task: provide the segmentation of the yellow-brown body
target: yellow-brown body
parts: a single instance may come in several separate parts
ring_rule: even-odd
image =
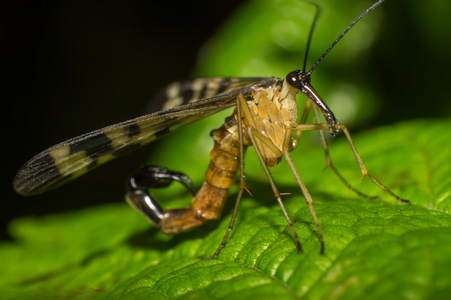
[[[289,88],[284,81],[283,85],[276,85],[272,87],[257,89],[251,93],[250,99],[245,99],[243,95],[238,95],[237,100],[243,118],[239,120],[237,108],[232,115],[226,118],[223,126],[211,132],[214,142],[214,147],[210,154],[211,160],[205,176],[205,181],[193,200],[191,207],[176,209],[167,209],[161,221],[161,229],[164,233],[171,234],[177,233],[202,224],[209,220],[219,218],[227,198],[228,190],[235,184],[237,171],[240,164],[240,143],[243,143],[243,153],[252,144],[248,132],[250,128],[255,129],[270,140],[271,147],[259,140],[254,146],[264,155],[266,166],[274,166],[278,164],[283,152],[292,150],[292,124],[296,122],[297,112],[297,106],[295,101],[296,91]],[[241,126],[243,133],[238,132]],[[238,126],[240,121],[242,125]]]

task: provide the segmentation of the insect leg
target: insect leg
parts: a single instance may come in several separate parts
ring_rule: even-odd
[[[306,202],[309,208],[312,218],[313,218],[317,228],[321,246],[320,254],[324,256],[325,248],[325,247],[323,235],[318,218],[315,211],[314,211],[312,198],[305,185],[302,181],[299,175],[295,166],[294,165],[288,152],[284,152],[284,156],[286,159],[297,181],[306,200]]]
[[[340,125],[340,129],[342,129],[345,134],[348,141],[350,145],[355,157],[359,164],[362,174],[362,175],[367,177],[383,190],[393,197],[399,201],[400,201],[409,205],[411,204],[409,200],[403,199],[395,194],[376,179],[371,175],[369,173],[366,168],[356,149],[350,134],[349,131],[345,125],[341,124]]]
[[[339,129],[343,130],[344,133],[350,145],[354,155],[358,163],[362,173],[362,175],[367,177],[383,190],[396,199],[406,204],[410,205],[410,201],[403,199],[395,194],[376,179],[371,175],[369,173],[360,156],[357,151],[349,132],[348,128],[343,124],[339,124]],[[315,124],[298,124],[292,127],[294,128],[292,129],[304,131],[317,130],[329,130],[329,124],[319,123]]]
[[[303,111],[303,113],[300,119],[299,124],[305,124],[307,120],[309,114],[311,110],[313,103],[313,101],[309,99],[307,99],[305,107]],[[292,141],[293,148],[296,148],[302,135],[303,131],[302,130],[298,130],[293,133],[293,143]]]
[[[244,161],[244,157],[245,149],[243,139],[243,125],[241,121],[242,119],[242,107],[243,103],[247,107],[245,98],[241,93],[237,98],[237,103],[236,108],[238,123],[239,146],[240,174],[240,178],[239,191],[237,195],[233,212],[228,228],[225,234],[221,243],[215,252],[211,257],[205,259],[215,259],[219,254],[224,247],[227,241],[229,235],[233,228],[240,203],[244,189],[246,189],[245,174]]]
[[[292,222],[283,204],[280,193],[269,170],[264,157],[260,149],[262,149],[262,143],[266,145],[272,151],[280,157],[283,155],[281,151],[270,140],[255,129],[256,125],[246,100],[241,94],[237,99],[237,109],[240,122],[244,116],[248,120],[249,124],[246,129],[247,135],[250,140],[249,142],[253,145],[262,166],[270,182],[274,195],[278,202],[294,236],[297,248],[299,253],[302,253],[302,247]],[[241,167],[243,171],[240,181],[240,189],[245,188],[244,184],[244,161],[242,161],[242,165]],[[244,131],[242,124],[240,124],[240,139],[244,145],[243,133]]]
[[[280,193],[268,168],[265,162],[263,155],[258,147],[254,147],[258,157],[270,182],[271,187],[273,191],[275,197],[289,225],[295,240],[298,251],[298,253],[302,253],[302,249],[300,241],[293,224],[283,204]],[[321,245],[321,254],[325,253],[324,252],[324,246],[323,235],[320,227],[319,222],[313,209],[311,196],[305,186],[302,182],[297,174],[296,170],[293,165],[292,171],[295,175],[296,179],[299,179],[298,182],[309,206],[309,207],[318,229]],[[270,148],[275,148],[274,144],[266,137],[259,132],[253,127],[248,127],[248,133],[251,140],[254,145],[255,145],[258,139]],[[283,153],[279,149],[280,156],[284,155],[285,157],[289,157],[287,152]]]
[[[214,259],[219,255],[221,251],[225,246],[230,233],[232,231],[235,221],[242,195],[244,188],[242,190],[241,185],[236,199],[236,200],[231,220],[227,229],[226,234],[225,234],[221,243],[213,255],[203,259]]]
[[[358,195],[367,199],[381,199],[376,196],[370,196],[363,193],[358,190],[348,183],[346,179],[340,174],[333,164],[329,153],[328,148],[327,142],[323,131],[319,130],[323,147],[325,152],[326,160],[326,164],[347,187]],[[308,99],[302,115],[300,119],[299,124],[305,124],[307,120],[308,115],[311,110],[313,102],[312,100]],[[302,135],[303,131],[298,129],[293,135],[293,143],[294,147],[296,147]],[[317,107],[313,105],[316,120],[319,120],[319,116]]]
[[[366,199],[370,199],[379,200],[381,199],[377,196],[370,196],[366,194],[361,192],[355,188],[350,184],[348,182],[338,171],[333,164],[330,155],[328,148],[327,140],[326,140],[324,132],[320,129],[319,132],[325,154],[327,167],[331,169],[335,174],[347,187],[349,189],[358,195]],[[316,120],[318,124],[320,119],[317,107],[313,106],[314,111]]]

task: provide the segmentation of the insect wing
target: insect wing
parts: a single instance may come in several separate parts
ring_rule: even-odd
[[[241,92],[241,90],[257,85],[258,86],[267,81],[271,83],[274,78],[247,78],[225,77],[212,77],[208,78],[199,78],[175,82],[166,87],[165,89],[156,94],[150,103],[149,112],[164,111],[179,106],[191,103],[197,102],[200,100],[205,99],[207,103],[217,102],[216,96],[231,94],[233,95]]]
[[[281,79],[273,78],[217,78],[202,78],[171,85],[160,95],[161,102],[165,110],[159,111],[130,120],[87,133],[60,143],[40,153],[27,162],[17,173],[13,183],[14,188],[20,195],[28,195],[37,194],[56,187],[83,174],[100,165],[134,149],[149,143],[166,134],[186,125],[235,105],[235,99],[238,94],[248,95],[252,90],[258,87],[269,87]]]

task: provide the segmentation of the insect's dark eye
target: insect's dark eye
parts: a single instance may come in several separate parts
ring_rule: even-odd
[[[286,77],[286,80],[288,84],[297,89],[301,90],[305,83],[305,76],[302,75],[301,71],[297,70],[297,71],[290,72]]]

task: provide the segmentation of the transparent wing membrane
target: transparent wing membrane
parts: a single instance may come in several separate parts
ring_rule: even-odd
[[[280,79],[272,78],[217,78],[196,78],[197,86],[203,89],[197,92],[194,88],[175,91],[177,84],[173,84],[166,89],[166,101],[172,103],[167,109],[93,131],[65,141],[45,150],[34,157],[29,161],[18,171],[13,184],[15,189],[19,194],[26,195],[37,194],[56,187],[85,173],[96,167],[121,155],[151,142],[181,127],[235,105],[235,99],[238,94],[248,95],[254,88],[271,86]],[[182,105],[171,107],[177,101],[182,97]],[[212,97],[200,99],[202,95]],[[212,95],[215,91],[218,94]]]

